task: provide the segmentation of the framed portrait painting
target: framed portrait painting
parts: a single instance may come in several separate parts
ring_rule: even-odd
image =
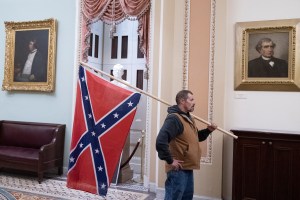
[[[6,38],[5,63],[4,72],[4,77],[2,89],[10,91],[14,90],[37,91],[50,92],[54,91],[55,75],[56,33],[56,19],[45,19],[47,20],[22,22],[5,22]]]
[[[269,91],[300,91],[300,66],[299,53],[300,49],[299,44],[300,19],[288,19],[286,20],[275,20],[251,22],[238,22],[236,25],[236,50],[235,73],[235,90]]]

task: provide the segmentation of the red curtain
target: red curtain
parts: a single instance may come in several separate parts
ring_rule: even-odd
[[[87,56],[89,45],[89,40],[90,30],[89,25],[93,22],[100,20],[107,24],[112,24],[113,20],[115,24],[119,24],[126,19],[137,20],[139,24],[137,32],[139,33],[140,41],[139,47],[144,54],[148,63],[148,56],[149,51],[148,36],[149,27],[150,11],[150,0],[82,0],[82,30],[81,34],[82,40],[82,60],[87,61]]]

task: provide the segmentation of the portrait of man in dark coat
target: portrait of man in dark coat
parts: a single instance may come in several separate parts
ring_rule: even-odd
[[[14,76],[14,82],[47,82],[47,54],[45,56],[45,52],[47,53],[47,48],[44,44],[47,42],[47,38],[45,37],[46,40],[41,42],[37,39],[42,39],[41,35],[46,35],[48,32],[39,32],[43,33],[38,35],[41,37],[31,37],[38,34],[36,32],[30,31],[26,33],[21,33],[19,40],[16,40],[16,53],[15,57]],[[29,34],[33,32],[35,34]]]
[[[256,50],[260,55],[259,57],[253,59],[248,62],[248,77],[288,77],[288,63],[286,60],[274,57],[274,50],[276,46],[276,44],[269,38],[263,38],[258,41],[258,42],[255,48]]]

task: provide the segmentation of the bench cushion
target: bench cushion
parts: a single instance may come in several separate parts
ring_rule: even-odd
[[[14,160],[18,162],[26,162],[30,161],[32,165],[33,164],[36,164],[39,158],[39,150],[30,148],[26,148],[10,146],[0,146],[0,160],[4,160],[2,161],[9,160]]]

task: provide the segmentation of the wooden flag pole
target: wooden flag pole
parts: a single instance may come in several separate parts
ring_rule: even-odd
[[[155,96],[131,85],[127,82],[123,80],[117,78],[101,70],[95,68],[83,62],[80,62],[80,64],[93,70],[100,73],[125,85],[139,92],[140,93],[150,97],[168,106],[172,106],[169,103],[163,100],[162,100]],[[236,139],[238,138],[238,137],[230,132],[227,131],[219,127],[217,127],[217,131],[218,130]],[[194,118],[203,123],[209,125],[211,125],[211,123],[199,117],[192,114],[191,114]]]

